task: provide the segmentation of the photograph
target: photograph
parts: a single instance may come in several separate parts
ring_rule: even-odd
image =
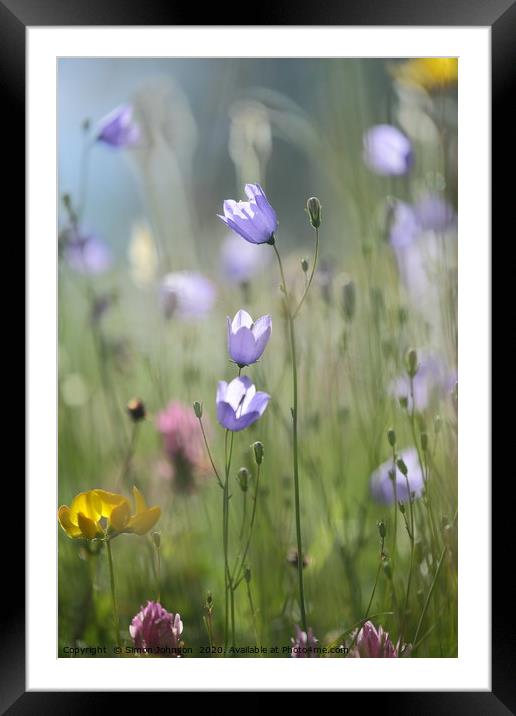
[[[58,658],[353,658],[458,658],[458,249],[458,96],[460,61],[455,57],[324,58],[62,57],[57,62],[58,462],[55,526],[58,534]]]

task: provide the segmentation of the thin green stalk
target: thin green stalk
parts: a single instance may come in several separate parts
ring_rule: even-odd
[[[298,565],[298,579],[301,620],[303,631],[307,632],[307,624],[305,606],[303,574],[303,554],[301,528],[300,505],[299,474],[298,425],[298,386],[297,367],[296,344],[294,324],[294,319],[291,310],[285,278],[280,255],[275,244],[272,244],[278,261],[285,299],[285,303],[289,328],[289,336],[292,361],[292,371],[293,381],[292,385],[293,393],[292,421],[293,429],[293,456],[294,478],[294,495]]]
[[[119,618],[116,593],[115,579],[112,556],[110,540],[107,538],[106,543],[110,576],[110,581],[112,601],[113,617],[117,647],[118,646],[121,650],[120,629]]]
[[[251,589],[250,585],[250,581],[246,580],[247,590],[247,595],[251,613],[253,626],[254,635],[255,635],[256,644],[259,645],[261,641],[259,637],[256,620],[256,612],[254,607],[254,603],[252,597]],[[260,658],[262,655],[260,650],[260,652]]]
[[[224,486],[214,462],[209,446],[205,432],[203,423],[202,418],[198,418],[205,445],[207,452],[211,465],[220,487],[223,488]]]
[[[225,576],[225,619],[224,642],[224,649],[226,653],[228,644],[229,624],[230,607],[229,600],[231,598],[232,631],[232,635],[234,640],[234,606],[228,553],[229,549],[229,477],[233,446],[234,433],[226,429],[225,440],[225,476],[223,496],[223,538],[224,554]],[[229,441],[229,433],[231,433],[231,437]]]
[[[238,587],[243,577],[242,572],[244,568],[247,555],[250,545],[255,520],[257,504],[259,482],[261,471],[261,463],[257,467],[257,472],[255,484],[255,488],[253,498],[253,505],[247,539],[245,548],[238,569],[234,573],[234,590]]]
[[[447,546],[445,546],[442,551],[437,566],[436,571],[429,590],[417,627],[412,643],[416,645],[418,644],[418,638],[424,619],[426,615],[435,586],[447,551]]]
[[[305,288],[304,292],[297,306],[292,315],[293,321],[297,316],[303,304],[311,285],[315,272],[317,264],[319,247],[319,229],[315,227],[316,241],[315,250],[313,263],[311,272],[307,282]]]

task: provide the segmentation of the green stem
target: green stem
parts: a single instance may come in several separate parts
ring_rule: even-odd
[[[291,311],[288,293],[280,255],[275,244],[273,246],[278,262],[282,283],[288,322],[290,346],[292,359],[293,395],[292,419],[293,431],[293,457],[294,479],[294,495],[298,565],[298,579],[301,619],[303,631],[307,632],[307,624],[305,606],[303,574],[303,557],[300,510],[299,471],[298,428],[298,387],[297,364],[294,318]],[[315,261],[313,269],[315,271]]]
[[[225,440],[225,477],[223,495],[223,536],[224,558],[225,582],[225,618],[224,641],[224,652],[226,652],[228,644],[229,624],[229,614],[230,608],[229,599],[231,591],[233,631],[234,638],[234,608],[232,590],[232,585],[229,564],[228,552],[229,548],[229,476],[233,446],[234,433],[232,431],[230,441],[228,440],[230,431],[226,429]],[[228,442],[231,444],[228,451]]]
[[[253,499],[253,505],[246,544],[240,564],[238,568],[234,573],[234,590],[238,587],[243,577],[242,572],[244,568],[247,555],[250,545],[256,513],[258,493],[259,482],[261,470],[261,465],[259,464],[257,468],[257,474],[255,484],[255,489]]]
[[[106,543],[110,576],[110,581],[112,601],[113,614],[114,628],[115,626],[116,643],[119,648],[121,648],[120,629],[118,609],[116,595],[115,579],[114,572],[111,548],[110,540],[108,539]]]
[[[418,637],[434,590],[447,550],[447,547],[445,546],[442,551],[439,560],[434,577],[427,596],[417,627],[414,637],[412,641],[413,644],[418,644]]]
[[[305,286],[305,289],[299,303],[294,311],[292,315],[292,319],[295,319],[299,312],[303,304],[307,294],[309,290],[314,276],[317,264],[318,259],[319,243],[319,229],[317,228],[315,229],[316,239],[315,251],[312,269],[308,280]]]
[[[223,483],[221,479],[218,471],[215,465],[209,446],[203,425],[202,418],[198,418],[205,445],[210,462],[215,475],[217,479],[219,485],[223,488]]]

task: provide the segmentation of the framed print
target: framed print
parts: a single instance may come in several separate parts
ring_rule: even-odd
[[[490,310],[491,216],[498,222],[509,204],[500,141],[511,132],[504,102],[514,65],[514,3],[452,4],[325,7],[313,16],[306,7],[284,8],[233,24],[191,24],[191,10],[157,4],[36,3],[1,0],[2,85],[13,144],[27,146],[26,177],[19,157],[13,163],[13,211],[26,216],[28,441],[26,491],[13,499],[26,504],[26,602],[8,617],[3,706],[10,713],[81,710],[81,691],[92,707],[101,691],[381,691],[411,713],[447,709],[506,714],[515,704],[503,582],[496,572],[491,596],[491,547],[505,543],[492,525],[503,525],[509,504],[491,483]]]

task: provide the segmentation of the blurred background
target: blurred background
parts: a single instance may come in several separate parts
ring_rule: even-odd
[[[226,198],[243,199],[245,182],[260,182],[279,217],[277,240],[293,292],[300,297],[306,280],[300,259],[313,262],[314,236],[305,211],[307,197],[319,196],[323,209],[319,263],[311,291],[299,319],[301,486],[309,620],[320,641],[329,641],[362,618],[375,582],[379,556],[378,520],[387,524],[387,557],[399,551],[395,576],[382,575],[371,606],[394,639],[414,635],[444,545],[447,557],[425,618],[425,639],[413,656],[456,656],[456,652],[457,148],[457,64],[456,60],[266,59],[60,59],[58,68],[59,234],[59,499],[65,505],[79,492],[97,487],[127,493],[136,483],[151,504],[161,505],[161,603],[183,617],[185,643],[196,648],[206,643],[206,594],[213,593],[216,640],[220,642],[223,596],[220,491],[212,475],[190,406],[194,400],[204,401],[208,437],[216,460],[223,461],[223,433],[214,416],[216,382],[235,375],[226,353],[226,317],[245,307],[253,317],[272,314],[273,335],[262,360],[248,371],[258,388],[272,394],[264,419],[235,437],[232,538],[237,546],[247,506],[234,476],[242,465],[254,470],[249,445],[259,438],[266,455],[255,530],[249,556],[251,597],[242,586],[236,603],[239,642],[289,643],[298,619],[290,451],[290,359],[277,269],[270,246],[252,246],[229,232],[217,217]],[[59,530],[59,646],[112,642],[109,587],[104,554],[96,544],[72,540]],[[394,507],[372,487],[371,476],[393,456],[385,433],[395,427],[399,451],[418,449],[417,470],[428,484],[416,508],[418,555],[407,615],[386,614],[404,591],[412,555],[401,515],[393,543]],[[113,545],[124,640],[132,617],[157,591],[156,557],[151,537],[120,536]],[[103,119],[119,106],[130,107],[139,140],[121,145],[102,139]],[[135,425],[125,404],[137,396],[146,404],[146,419]],[[405,367],[408,349],[416,349],[419,368],[411,390]]]

